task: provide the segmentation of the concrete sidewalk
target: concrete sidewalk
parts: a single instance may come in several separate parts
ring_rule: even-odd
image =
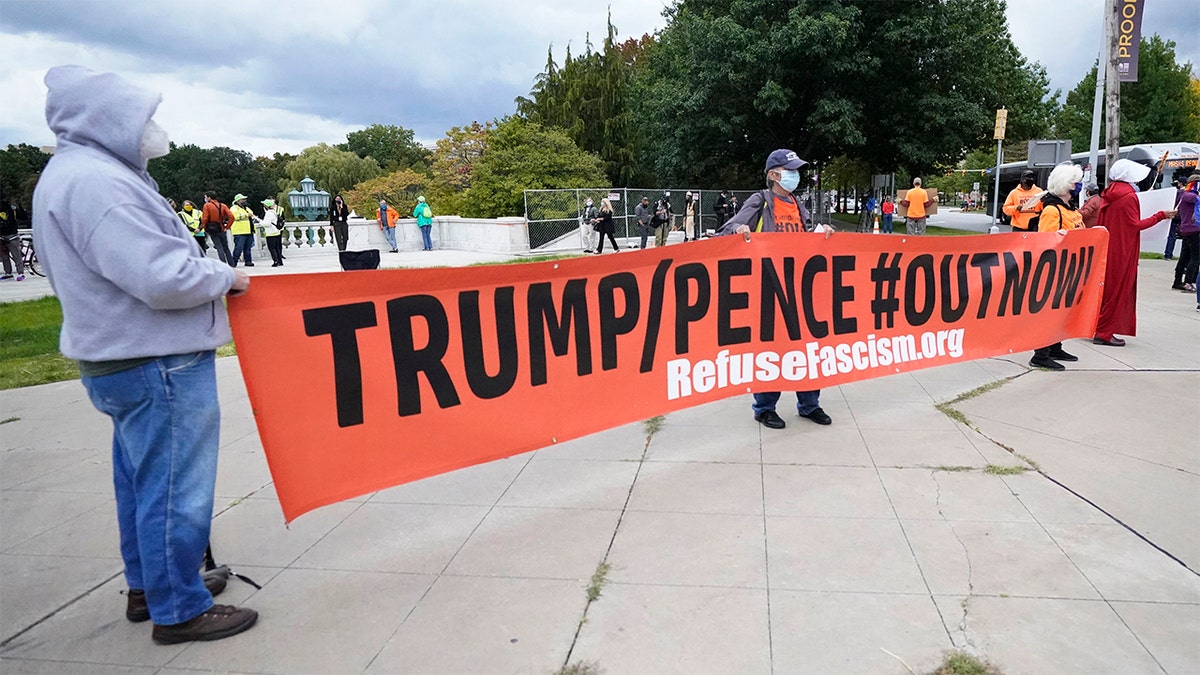
[[[991,660],[1005,673],[1195,673],[1200,664],[1200,443],[1197,439],[1200,321],[1193,297],[1169,289],[1171,263],[1142,261],[1138,336],[1122,350],[1069,341],[1081,360],[1062,373],[1027,370],[1028,352],[826,389],[821,400],[835,424],[821,428],[779,408],[789,426],[776,432],[755,424],[744,396],[669,415],[659,430],[636,424],[318,509],[284,528],[235,358],[217,362],[224,418],[213,544],[219,559],[263,585],[262,591],[234,580],[219,601],[249,605],[262,613],[258,627],[228,640],[167,647],[151,643],[148,625],[126,623],[111,482],[108,421],[92,409],[78,381],[0,392],[0,606],[0,671],[50,673],[362,673],[557,672],[564,664],[590,663],[607,673],[891,673],[930,672],[948,649],[960,648]],[[1000,387],[953,405],[957,420],[934,407],[972,389],[1003,381]],[[601,563],[609,567],[598,598],[589,603],[586,590]]]

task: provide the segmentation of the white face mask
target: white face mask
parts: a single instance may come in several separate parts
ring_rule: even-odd
[[[170,150],[169,138],[167,132],[152,119],[146,125],[141,142],[141,155],[143,160],[147,161],[151,159],[164,156],[168,154]]]

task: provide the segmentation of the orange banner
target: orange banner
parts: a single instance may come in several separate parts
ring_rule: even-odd
[[[905,371],[1033,349],[1068,338],[1092,336],[1100,302],[1108,235],[1099,229],[1057,233],[942,237],[758,234],[748,243],[737,235],[636,252],[529,264],[256,277],[248,295],[229,299],[231,320],[245,381],[283,512],[288,521],[314,508],[398,484],[544,447],[618,425],[753,391],[810,390]]]

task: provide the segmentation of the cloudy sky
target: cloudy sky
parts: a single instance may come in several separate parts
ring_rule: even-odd
[[[73,63],[120,73],[165,94],[157,118],[176,142],[228,146],[260,154],[298,151],[317,142],[342,143],[346,133],[375,122],[411,127],[420,141],[433,142],[452,126],[490,119],[514,112],[514,97],[527,94],[551,44],[560,62],[568,42],[575,53],[583,49],[587,32],[597,46],[602,40],[609,5],[621,39],[662,29],[665,0],[439,0],[430,3],[413,0],[291,0],[286,3],[257,0],[0,0],[0,146],[20,142],[49,146],[54,140],[44,123],[44,72],[55,64]],[[1094,62],[1101,41],[1103,0],[1009,0],[1008,16],[1014,41],[1027,57],[1046,66],[1054,88],[1072,89]],[[1176,42],[1179,60],[1200,63],[1200,9],[1195,0],[1146,0],[1143,34],[1157,33]]]

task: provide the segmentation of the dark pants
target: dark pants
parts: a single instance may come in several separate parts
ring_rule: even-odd
[[[653,225],[640,223],[638,224],[640,235],[640,248],[645,250],[648,237],[655,232]]]
[[[253,262],[251,256],[254,243],[254,238],[253,234],[239,234],[234,235],[235,245],[234,251],[229,263],[232,266],[236,266],[239,259],[244,257],[244,261],[247,266],[253,266]]]
[[[1182,235],[1180,239],[1182,246],[1174,272],[1175,284],[1186,283],[1196,283],[1197,273],[1200,268],[1200,232]]]
[[[347,247],[348,237],[348,223],[344,221],[335,221],[331,223],[337,247],[339,251],[345,251]]]
[[[1056,352],[1062,349],[1062,342],[1058,342],[1041,348],[1035,349],[1034,354],[1035,357],[1052,358],[1051,353],[1052,351]]]
[[[233,257],[229,248],[226,233],[220,229],[207,231],[213,247],[216,251],[219,259],[227,264],[231,264]]]
[[[615,238],[613,230],[609,229],[599,231],[599,242],[596,253],[602,253],[604,246],[605,237],[607,237],[611,243],[614,251],[620,250]]]
[[[265,238],[267,247],[274,265],[283,265],[282,244],[282,235],[275,236],[266,236]]]
[[[202,254],[206,256],[207,248],[206,236],[202,234],[194,235],[194,238],[198,245]]]
[[[1179,223],[1174,220],[1170,223],[1164,253],[1164,258],[1168,260],[1172,259],[1174,257],[1175,245],[1176,240],[1180,238],[1179,231]]]

